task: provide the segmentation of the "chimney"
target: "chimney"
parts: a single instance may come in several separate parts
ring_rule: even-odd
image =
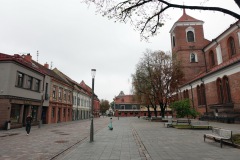
[[[24,55],[24,59],[29,62],[33,61],[32,60],[32,57],[29,52],[27,55]]]
[[[45,68],[49,69],[49,64],[46,62],[44,65]]]

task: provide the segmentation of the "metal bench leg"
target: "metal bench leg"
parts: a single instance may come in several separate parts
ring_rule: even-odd
[[[204,143],[205,141],[206,135],[204,133]]]
[[[220,139],[221,147],[222,149],[222,139]]]

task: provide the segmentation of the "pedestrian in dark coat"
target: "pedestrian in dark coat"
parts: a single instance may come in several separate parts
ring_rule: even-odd
[[[32,118],[30,114],[28,114],[28,116],[26,118],[26,129],[27,135],[29,135],[31,128]]]

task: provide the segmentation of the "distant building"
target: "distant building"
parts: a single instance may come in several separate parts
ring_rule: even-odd
[[[143,104],[137,101],[136,97],[133,95],[125,95],[123,91],[121,91],[118,96],[114,98],[114,106],[113,108],[115,117],[116,116],[126,117],[141,116],[155,116],[154,111],[154,110],[151,106],[148,113],[148,111],[147,107]],[[161,115],[160,108],[161,107],[157,106],[157,116],[159,116]],[[168,116],[170,109],[169,111],[169,107],[166,111],[166,112]],[[150,114],[150,115],[147,114],[151,113]]]

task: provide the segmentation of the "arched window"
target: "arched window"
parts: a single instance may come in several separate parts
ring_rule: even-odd
[[[210,51],[209,55],[209,59],[210,67],[213,67],[215,64],[215,60],[213,51]]]
[[[188,88],[186,91],[186,98],[189,98]]]
[[[188,42],[194,42],[194,35],[193,31],[188,31],[187,34],[187,38]]]
[[[191,53],[190,56],[190,62],[197,62],[198,61],[197,56],[197,54],[193,53]]]
[[[201,105],[201,92],[200,87],[201,86],[197,85],[197,95],[198,101],[198,105]]]
[[[206,105],[205,92],[205,87],[203,83],[199,86],[198,84],[197,89],[197,91],[198,105]]]
[[[189,89],[183,91],[183,98],[185,99],[189,98],[189,95],[188,90]]]
[[[200,89],[201,87],[201,105],[206,105],[206,100],[205,91],[205,87],[203,83],[202,82]]]
[[[223,87],[223,94],[224,98],[223,96],[224,100],[223,98],[224,102],[224,103],[228,103],[231,102],[231,95],[230,90],[229,81],[227,76],[224,76],[222,81]]]
[[[217,91],[219,103],[223,103],[223,90],[222,81],[219,77],[216,82],[217,87]]]
[[[233,37],[230,37],[228,40],[228,49],[230,56],[232,56],[236,54],[235,42],[234,41]]]

